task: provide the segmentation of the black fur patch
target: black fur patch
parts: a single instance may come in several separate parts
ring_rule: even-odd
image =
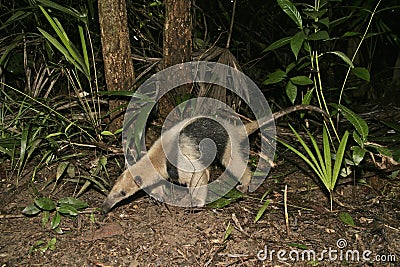
[[[219,163],[223,156],[226,148],[229,136],[227,132],[223,126],[215,120],[205,117],[196,119],[189,124],[184,127],[180,133],[180,137],[185,136],[191,139],[193,141],[186,145],[195,145],[194,149],[199,152],[202,148],[200,150],[200,142],[206,138],[210,139],[215,143],[217,151],[216,152],[216,156],[213,160],[215,164]],[[167,172],[171,181],[177,183],[179,179],[179,175],[177,167],[173,164],[167,160]],[[212,161],[206,157],[202,157],[204,163]],[[180,140],[179,142],[180,146],[184,145],[186,144]],[[177,159],[171,159],[176,162]]]
[[[191,139],[196,145],[196,150],[200,152],[199,145],[203,139],[208,138],[214,141],[217,149],[216,158],[215,160],[221,160],[225,151],[229,137],[228,133],[222,125],[218,122],[212,119],[206,117],[202,117],[195,120],[188,125],[182,130],[181,135],[183,134]]]

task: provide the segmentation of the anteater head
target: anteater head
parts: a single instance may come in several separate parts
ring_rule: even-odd
[[[132,176],[133,170],[127,169],[120,175],[107,197],[102,206],[102,210],[105,215],[114,205],[127,198],[131,196],[135,193],[140,190],[140,186],[136,183],[134,177]]]
[[[103,204],[102,209],[103,213],[106,213],[112,209],[114,205],[127,198],[131,196],[143,188],[151,186],[159,181],[159,172],[166,169],[165,164],[165,158],[162,153],[158,153],[157,154],[158,150],[152,149],[149,154],[140,159],[140,160],[123,172],[117,180],[114,185]],[[153,157],[153,154],[158,155]],[[149,160],[151,156],[152,160]]]

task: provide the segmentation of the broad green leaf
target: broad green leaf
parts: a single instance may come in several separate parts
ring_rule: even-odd
[[[352,149],[353,153],[352,154],[352,158],[354,162],[355,165],[358,166],[364,158],[366,151],[367,150],[363,149],[359,146],[353,146]]]
[[[297,76],[290,78],[290,80],[293,84],[300,85],[308,85],[313,84],[313,82],[309,77],[305,76]]]
[[[316,32],[308,36],[308,40],[314,40],[312,41],[321,40],[329,40],[330,38],[330,37],[327,31],[319,31],[317,32]]]
[[[296,60],[297,60],[299,52],[301,48],[306,37],[305,33],[301,30],[296,34],[294,35],[290,42],[291,49],[294,55]]]
[[[258,222],[261,218],[265,212],[265,211],[269,205],[271,201],[270,200],[266,200],[262,206],[259,210],[255,218],[254,223]]]
[[[274,50],[286,45],[290,43],[290,41],[292,38],[290,35],[289,37],[285,37],[276,41],[271,44],[266,48],[262,51],[265,52],[266,52]]]
[[[279,69],[272,73],[268,74],[267,79],[262,83],[265,85],[273,84],[278,83],[284,80],[287,76],[287,74],[283,71]]]
[[[302,29],[302,19],[300,14],[294,4],[288,0],[277,0],[278,3],[282,10],[295,22],[298,27]]]
[[[29,204],[27,207],[26,206],[22,212],[23,214],[28,215],[35,215],[41,212],[41,210],[33,203]]]
[[[286,86],[286,93],[288,97],[292,104],[294,104],[295,101],[297,96],[297,86],[295,85],[290,81],[289,81]]]
[[[58,205],[67,204],[68,204],[76,208],[77,209],[83,209],[88,207],[88,205],[87,203],[75,198],[71,197],[67,197],[63,198],[58,201]]]
[[[325,52],[328,53],[333,54],[339,57],[340,58],[347,64],[352,68],[354,68],[354,66],[351,60],[347,55],[342,52],[338,51],[334,51],[330,52]]]
[[[349,213],[346,212],[342,212],[339,214],[339,218],[346,224],[351,226],[355,226],[355,225],[354,221],[352,217]]]
[[[318,22],[328,28],[330,28],[330,21],[328,17],[318,20]]]
[[[364,80],[368,82],[370,82],[370,75],[369,71],[365,68],[361,67],[356,67],[351,70],[353,74],[357,76],[359,78]]]
[[[59,208],[58,207],[58,212],[62,214],[64,214],[72,216],[77,216],[79,213],[77,209],[73,206],[68,204],[61,204]]]
[[[375,144],[368,144],[368,147],[371,147],[377,150],[378,152],[379,153],[384,156],[391,158],[393,157],[391,150],[385,147]]]
[[[61,219],[61,216],[59,212],[57,211],[53,217],[51,223],[51,229],[54,229],[58,227],[60,223]]]
[[[340,111],[347,120],[355,127],[356,131],[360,134],[364,144],[367,140],[367,138],[369,133],[369,129],[367,123],[358,115],[352,111],[348,108],[342,105],[337,105],[333,104],[335,108],[339,109]]]
[[[49,198],[43,197],[44,198],[39,198],[35,199],[34,204],[42,210],[47,211],[53,211],[56,207],[56,206],[53,200]]]

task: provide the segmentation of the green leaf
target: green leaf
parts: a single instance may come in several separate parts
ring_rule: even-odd
[[[82,20],[83,17],[84,19],[84,14],[81,13],[76,10],[77,9],[71,8],[67,8],[60,5],[52,1],[48,0],[35,0],[45,6],[61,11],[63,13],[73,16],[74,18]]]
[[[336,183],[338,176],[340,172],[344,154],[349,134],[349,133],[350,132],[346,131],[339,145],[339,147],[336,154],[336,157],[333,169],[332,179],[331,188],[328,190],[332,191]]]
[[[359,146],[353,146],[352,149],[353,153],[352,154],[352,158],[355,165],[358,166],[364,158],[366,151],[367,150],[363,149]]]
[[[328,185],[327,189],[329,190],[334,187],[334,183],[332,186],[333,181],[332,180],[332,161],[330,148],[330,144],[329,140],[326,126],[324,124],[323,129],[323,146],[324,160],[320,159],[320,163],[323,168],[323,170],[325,173],[325,177],[327,181],[324,184]]]
[[[211,208],[222,208],[236,201],[242,197],[243,197],[243,194],[239,191],[235,189],[231,189],[227,194],[213,202],[208,204],[207,206]]]
[[[400,132],[400,124],[398,123],[396,123],[388,121],[380,121],[381,123],[394,130],[398,132]]]
[[[308,11],[311,9],[305,9],[307,10],[303,11],[304,14],[310,17],[314,20],[316,21],[318,20],[319,22],[319,18],[320,18],[329,10],[325,9],[321,9],[317,11],[314,9],[311,10],[313,11]],[[322,7],[322,4],[321,5]]]
[[[18,173],[20,173],[22,170],[22,168],[24,165],[26,154],[26,150],[28,142],[29,128],[30,128],[28,124],[27,126],[23,128],[21,135],[21,140],[20,157],[20,164]]]
[[[301,48],[306,37],[306,36],[302,29],[301,31],[300,31],[296,34],[293,37],[290,42],[291,49],[294,55],[296,60],[297,60],[299,52]]]
[[[352,111],[348,108],[342,105],[337,105],[333,104],[334,107],[338,109],[349,122],[354,126],[356,130],[361,136],[363,143],[367,142],[367,138],[369,133],[369,129],[367,123],[358,115]]]
[[[289,243],[288,245],[292,247],[298,248],[303,250],[307,250],[308,249],[307,245],[295,243]]]
[[[72,216],[77,216],[79,213],[77,209],[73,206],[68,204],[61,204],[59,208],[58,207],[58,212],[62,214],[64,214]]]
[[[229,223],[231,222],[229,222],[227,227],[225,231],[223,241],[226,241],[229,237],[230,236],[233,229],[233,226]]]
[[[353,131],[353,138],[356,143],[362,148],[364,147],[364,143],[361,138],[357,133],[357,131]]]
[[[286,93],[292,104],[294,104],[295,101],[297,96],[297,86],[295,85],[290,81],[287,84],[286,89]]]
[[[313,162],[308,159],[305,155],[296,149],[294,147],[279,139],[278,138],[278,142],[279,142],[292,151],[302,159],[309,165],[322,181],[324,180],[322,171],[319,166],[312,163],[317,161],[309,148],[301,137],[293,127],[289,124],[289,126],[296,137],[306,151],[309,156],[313,158]]]
[[[308,85],[313,84],[313,82],[309,77],[305,76],[298,76],[290,78],[290,80],[293,84],[300,85]]]
[[[368,147],[371,147],[377,150],[379,154],[380,154],[387,157],[392,158],[393,156],[391,150],[387,148],[377,144],[368,144]]]
[[[361,67],[356,67],[351,70],[353,74],[357,76],[359,78],[364,80],[368,82],[370,82],[370,75],[369,71],[365,68]]]
[[[39,198],[35,199],[34,204],[42,210],[47,211],[51,211],[55,210],[56,206],[53,200],[49,198],[43,197],[45,198]]]
[[[265,85],[273,84],[278,83],[284,80],[287,76],[287,74],[283,71],[279,69],[272,73],[268,74],[267,79],[262,83]]]
[[[69,162],[60,162],[57,168],[56,177],[56,184],[58,181],[65,172],[69,164]]]
[[[316,41],[319,40],[329,40],[330,38],[330,37],[327,31],[320,31],[316,32],[308,36],[308,40]]]
[[[60,223],[61,219],[61,216],[59,212],[57,211],[53,217],[51,223],[51,229],[54,229],[58,227]]]
[[[352,217],[349,213],[346,212],[342,212],[339,214],[339,218],[346,224],[351,226],[355,226],[355,225],[354,221]]]
[[[266,200],[258,212],[255,218],[254,223],[258,222],[261,218],[265,212],[265,211],[269,205],[271,201],[270,200]]]
[[[42,211],[33,203],[32,203],[30,204],[26,207],[24,209],[22,212],[23,214],[28,215],[36,215]]]
[[[292,38],[290,35],[289,37],[285,37],[276,41],[271,44],[261,52],[264,52],[262,53],[274,50],[286,45],[289,44]]]
[[[281,8],[296,24],[299,28],[302,28],[302,19],[300,14],[294,4],[292,3],[288,0],[277,0],[278,3]]]
[[[42,216],[42,217],[41,223],[42,227],[45,227],[49,220],[50,216],[50,215],[49,211],[43,211]]]
[[[114,134],[112,132],[108,131],[103,131],[102,130],[101,135],[106,136],[114,136]]]
[[[302,105],[303,104],[309,105],[311,101],[314,90],[314,86],[311,90],[308,90],[304,97],[302,101]]]
[[[350,37],[359,36],[362,34],[358,32],[347,32],[341,36],[341,38]]]
[[[48,249],[53,250],[51,251],[55,250],[56,246],[56,241],[57,241],[55,237],[54,237],[48,242],[47,246],[48,244]]]
[[[339,57],[340,58],[347,64],[352,68],[354,68],[354,66],[351,60],[347,55],[342,52],[338,51],[334,51],[330,52],[325,52],[328,53],[333,54]]]
[[[83,209],[88,207],[88,205],[87,203],[75,198],[71,197],[66,197],[64,198],[63,198],[58,201],[58,205],[68,204],[76,208],[77,209]]]

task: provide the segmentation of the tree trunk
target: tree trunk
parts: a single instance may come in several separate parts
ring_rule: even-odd
[[[165,12],[166,10],[163,38],[163,67],[166,68],[177,64],[191,61],[192,47],[192,29],[191,10],[192,0],[164,0]],[[189,93],[191,87],[189,86],[182,86],[173,92],[160,99],[159,108],[159,114],[164,119],[169,112],[185,94]],[[172,79],[179,79],[179,76],[169,77]]]
[[[117,91],[128,90],[133,85],[134,79],[134,70],[131,55],[128,26],[127,21],[127,13],[125,0],[99,0],[98,4],[102,49],[106,82],[108,91]],[[124,109],[119,108],[126,102],[113,98],[109,100],[110,121],[109,130],[113,132],[122,126]]]

